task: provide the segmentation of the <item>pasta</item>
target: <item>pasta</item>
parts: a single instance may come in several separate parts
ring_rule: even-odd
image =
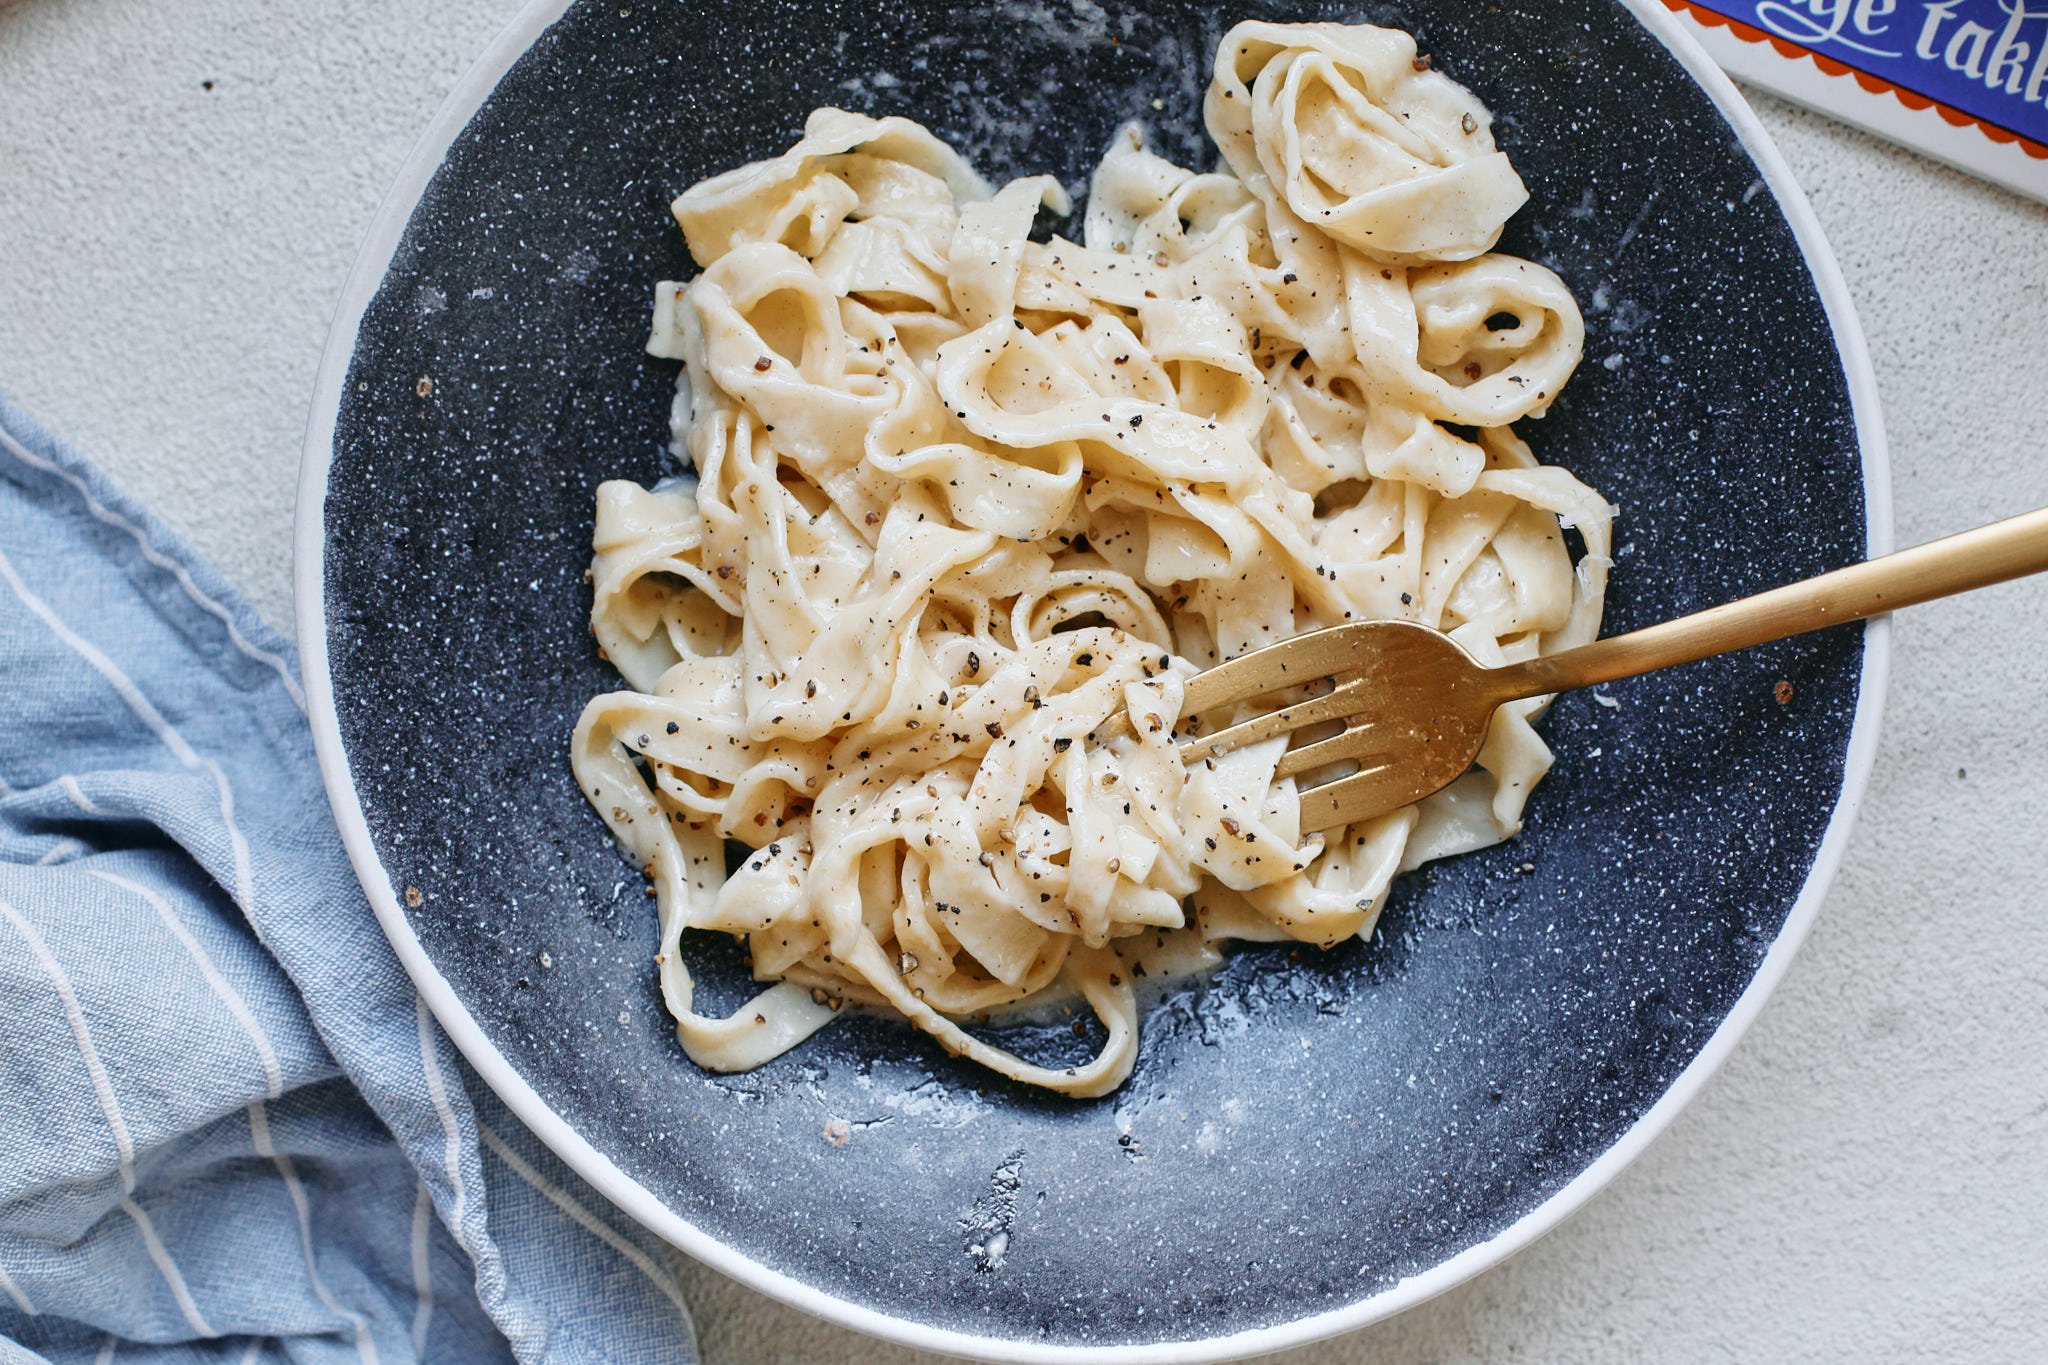
[[[1504,662],[1589,641],[1599,630],[1612,508],[1564,469],[1540,465],[1509,424],[1543,414],[1579,360],[1584,328],[1569,291],[1550,270],[1491,250],[1526,194],[1474,96],[1418,60],[1413,39],[1392,29],[1248,22],[1222,40],[1204,111],[1225,168],[1198,174],[1153,154],[1137,124],[1122,129],[1091,180],[1081,242],[1029,235],[1041,208],[1068,214],[1068,194],[1049,176],[992,186],[916,122],[820,108],[789,153],[699,182],[673,205],[701,274],[658,286],[650,352],[684,362],[674,426],[695,484],[604,483],[596,507],[593,632],[629,688],[591,700],[573,736],[576,777],[658,899],[660,984],[686,1054],[709,1070],[749,1069],[787,1050],[850,1004],[894,1010],[946,1048],[1020,1081],[1080,1097],[1106,1093],[1127,1077],[1137,1052],[1136,976],[1216,962],[1218,940],[1295,940],[1325,946],[1370,932],[1398,871],[1509,837],[1552,755],[1531,726],[1540,702],[1504,706],[1474,771],[1419,805],[1343,830],[1301,836],[1295,779],[1273,780],[1284,738],[1184,768],[1175,751],[1183,682],[1201,667],[1295,633],[1352,619],[1405,618],[1446,629],[1482,662]],[[992,1013],[1078,995],[1107,1034],[1092,1058],[1069,1067],[1025,1061],[971,1031]],[[762,993],[726,1018],[697,1013],[679,936],[686,927],[743,935]],[[1560,523],[1584,540],[1574,565]],[[1117,738],[1090,741],[1118,713]]]

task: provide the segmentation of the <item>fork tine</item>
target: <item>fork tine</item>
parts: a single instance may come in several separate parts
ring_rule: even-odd
[[[1299,637],[1245,653],[1200,673],[1185,685],[1183,715],[1190,715],[1253,698],[1286,686],[1330,676],[1331,670],[1314,671],[1314,664],[1304,657],[1299,648]],[[1351,626],[1340,626],[1316,633],[1327,647],[1341,648],[1350,642],[1341,632],[1351,631]]]
[[[1365,821],[1408,805],[1446,784],[1425,779],[1418,781],[1416,773],[1389,762],[1300,793],[1300,829],[1303,834]]]
[[[1338,685],[1332,692],[1264,714],[1212,734],[1188,740],[1181,748],[1183,762],[1191,762],[1206,757],[1214,757],[1297,729],[1304,726],[1345,716],[1356,704],[1354,695],[1359,685],[1355,680]]]
[[[1374,733],[1374,727],[1369,723],[1354,725],[1343,733],[1317,742],[1290,749],[1279,761],[1274,776],[1276,780],[1312,770],[1340,760],[1357,759],[1369,770],[1375,770],[1374,759],[1387,761],[1388,755],[1374,752],[1375,748],[1384,744],[1384,736]]]

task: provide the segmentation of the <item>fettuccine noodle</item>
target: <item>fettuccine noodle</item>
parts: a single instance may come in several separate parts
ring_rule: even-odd
[[[1136,975],[1215,960],[1217,939],[1295,940],[1326,947],[1370,932],[1398,871],[1509,837],[1552,755],[1530,725],[1540,702],[1503,706],[1475,770],[1419,805],[1338,831],[1301,836],[1296,779],[1273,780],[1283,738],[1183,769],[1174,735],[1186,678],[1244,650],[1346,620],[1403,618],[1445,629],[1483,663],[1514,660],[1591,641],[1600,623],[1612,508],[1564,469],[1539,465],[1509,423],[1543,414],[1579,360],[1584,327],[1567,287],[1547,268],[1490,250],[1526,194],[1474,96],[1421,62],[1408,34],[1369,27],[1241,23],[1219,49],[1205,117],[1228,170],[1197,174],[1151,154],[1137,125],[1122,130],[1092,178],[1081,243],[1028,236],[1041,207],[1067,213],[1068,194],[1049,176],[993,187],[920,124],[820,108],[790,152],[695,184],[673,206],[701,274],[659,287],[650,351],[685,362],[675,424],[695,485],[603,484],[596,509],[593,631],[630,688],[591,701],[574,734],[575,774],[659,900],[658,979],[688,1056],[713,1071],[749,1069],[789,1049],[850,1004],[896,1011],[947,1049],[1020,1081],[1086,1097],[1119,1085],[1137,1055]],[[968,1031],[992,1011],[1079,995],[1108,1035],[1092,1059],[1070,1066],[1028,1063]],[[679,936],[686,927],[743,935],[763,992],[725,1019],[697,1013]],[[1089,736],[1120,711],[1132,733],[1091,745]],[[1559,523],[1584,539],[1575,567]]]

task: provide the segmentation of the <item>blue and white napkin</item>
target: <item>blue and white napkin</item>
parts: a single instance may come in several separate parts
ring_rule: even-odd
[[[559,1163],[483,1087],[436,1027],[382,936],[347,863],[317,774],[292,647],[264,626],[219,576],[85,463],[0,399],[0,1362],[272,1362],[404,1365],[408,1362],[684,1363],[698,1359],[671,1249],[627,1220]]]

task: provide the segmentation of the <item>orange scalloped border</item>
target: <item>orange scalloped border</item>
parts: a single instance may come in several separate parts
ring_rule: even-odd
[[[1897,85],[1885,79],[1759,29],[1687,0],[1662,0],[1669,9],[1684,14],[1707,27],[1724,27],[1741,42],[1767,45],[1790,60],[1809,58],[1823,73],[1834,77],[1849,76],[1864,90],[1874,94],[1890,93],[1906,108],[1916,111],[1934,110],[1947,124],[1960,128],[1973,126],[1995,144],[2015,145],[2032,159],[2048,161],[2048,146]]]

